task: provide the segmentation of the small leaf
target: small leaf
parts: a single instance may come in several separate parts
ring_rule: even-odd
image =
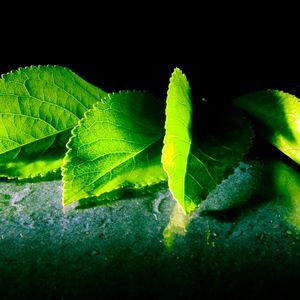
[[[60,167],[65,150],[64,146],[70,137],[70,131],[77,123],[85,111],[106,94],[106,93],[83,80],[69,69],[58,66],[33,66],[20,69],[4,75],[0,81],[0,177],[19,178],[25,178],[43,175]],[[51,157],[51,151],[55,151],[55,155]]]
[[[217,116],[217,112],[208,113],[211,117],[205,122],[198,122],[198,126],[204,126],[199,131],[201,135],[192,138],[192,104],[190,87],[186,77],[179,69],[175,69],[171,77],[167,98],[165,134],[162,158],[162,163],[165,170],[168,175],[169,188],[174,198],[180,205],[184,212],[188,214],[192,212],[208,194],[212,190],[233,171],[235,166],[250,147],[253,132],[248,120],[241,116],[234,113],[224,114]],[[205,119],[205,114],[199,114],[199,119]]]
[[[85,116],[73,130],[73,135],[67,146],[69,150],[64,158],[63,173],[64,190],[63,195],[63,204],[66,205],[83,198],[103,195],[119,188],[136,188],[155,184],[166,179],[160,160],[163,130],[163,109],[161,104],[152,94],[145,92],[129,91],[110,94],[85,114]]]
[[[262,136],[286,155],[299,164],[300,164],[300,136],[299,132],[300,128],[300,105],[299,100],[296,96],[277,90],[263,90],[244,95],[238,98],[234,99],[233,103],[235,106],[244,110],[258,123],[258,133]]]

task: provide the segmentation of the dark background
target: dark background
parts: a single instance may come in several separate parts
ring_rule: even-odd
[[[12,26],[5,26],[0,43],[0,74],[25,66],[43,64],[56,64],[68,67],[85,79],[107,91],[117,91],[123,89],[147,89],[161,97],[165,97],[170,75],[175,67],[180,67],[191,83],[194,99],[205,97],[218,103],[227,102],[240,94],[263,88],[272,88],[284,90],[298,94],[300,78],[300,59],[298,9],[290,4],[286,6],[282,4],[260,5],[253,3],[233,4],[227,3],[221,4],[212,2],[211,5],[198,5],[194,7],[188,3],[163,7],[159,6],[131,7],[130,3],[113,5],[113,13],[109,8],[100,13],[98,7],[80,5],[78,12],[65,11],[59,6],[50,6],[41,13],[32,15],[24,13],[25,21],[15,30],[10,31]],[[14,9],[14,21],[18,20]],[[48,19],[46,12],[51,12]]]
[[[282,90],[299,95],[300,71],[298,59],[283,52],[279,55],[273,52],[261,51],[234,52],[230,50],[221,54],[206,53],[202,54],[201,59],[194,59],[189,62],[183,62],[175,59],[171,62],[162,60],[158,61],[153,58],[117,59],[91,59],[86,62],[71,62],[66,59],[49,59],[31,60],[20,62],[0,62],[0,73],[2,74],[21,67],[33,65],[59,65],[67,67],[86,80],[108,92],[117,91],[125,89],[137,89],[148,90],[161,98],[165,98],[171,73],[175,67],[179,67],[186,75],[192,87],[193,98],[195,102],[204,97],[211,102],[218,104],[229,103],[233,98],[245,93],[260,89],[271,88]]]

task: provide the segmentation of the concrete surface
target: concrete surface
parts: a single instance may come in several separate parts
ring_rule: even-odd
[[[0,299],[172,299],[253,299],[261,296],[266,299],[271,295],[290,297],[296,293],[299,285],[300,257],[300,187],[300,173],[291,166],[279,161],[260,162],[260,161],[242,162],[233,174],[211,193],[192,216],[187,217],[180,214],[168,190],[164,189],[142,196],[125,199],[102,206],[80,209],[75,205],[65,208],[61,206],[62,184],[60,180],[32,182],[0,181]]]

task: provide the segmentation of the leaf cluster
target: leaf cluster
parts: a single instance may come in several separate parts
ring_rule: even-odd
[[[253,120],[259,122],[261,135],[299,164],[299,118],[300,114],[299,101],[295,96],[274,90],[256,92],[234,99],[233,104],[228,111],[217,113],[216,109],[209,112],[209,117],[193,109],[192,91],[186,75],[179,69],[175,68],[166,91],[166,99],[159,99],[147,91],[122,91],[114,93],[107,93],[101,89],[90,84],[70,70],[60,66],[32,66],[2,75],[0,82],[0,177],[22,179],[48,176],[52,173],[61,173],[63,182],[63,191],[62,204],[66,205],[86,198],[104,202],[119,199],[128,191],[141,190],[166,182],[174,198],[186,214],[192,213],[214,188],[232,173],[234,169],[251,147],[254,133],[251,121],[240,109],[244,110]]]

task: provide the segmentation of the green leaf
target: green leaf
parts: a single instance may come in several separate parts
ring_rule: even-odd
[[[69,149],[64,159],[63,172],[63,204],[65,205],[84,198],[103,195],[119,188],[137,188],[155,184],[166,179],[160,160],[162,144],[164,111],[161,104],[151,93],[135,91],[122,92],[110,94],[86,113],[84,117],[74,129],[72,137],[67,145]]]
[[[162,163],[164,169],[168,175],[168,182],[169,188],[174,198],[187,213],[191,211],[196,207],[195,200],[186,195],[186,190],[185,188],[189,157],[192,141],[191,126],[192,128],[192,113],[191,90],[186,77],[177,67],[171,77],[167,97],[166,112],[165,131],[164,144],[162,154]]]
[[[277,90],[263,90],[244,95],[232,101],[235,106],[244,110],[257,122],[258,133],[286,155],[299,164],[300,164],[300,136],[299,132],[300,126],[300,105],[299,100],[296,96]]]
[[[249,151],[252,145],[254,134],[252,125],[248,118],[239,111],[229,107],[220,108],[216,110],[215,106],[212,103],[211,107],[206,108],[198,115],[201,120],[198,126],[202,128],[199,133],[194,136],[191,154],[191,159],[188,166],[189,171],[199,184],[197,191],[200,196],[198,201],[205,200],[208,194],[212,191],[224,180],[233,173],[235,169],[243,158]],[[192,194],[192,186],[187,193]],[[196,195],[194,190],[194,195]]]
[[[86,82],[69,69],[58,66],[33,66],[24,68],[2,75],[0,82],[0,176],[12,178],[27,178],[45,174],[60,167],[65,150],[65,145],[70,136],[70,131],[82,117],[84,112],[88,109],[98,100],[107,94],[101,90]]]
[[[163,167],[168,175],[169,188],[174,198],[180,205],[184,212],[188,214],[192,212],[208,194],[211,191],[224,179],[229,175],[245,153],[247,153],[250,146],[253,132],[248,120],[243,117],[232,112],[230,114],[217,116],[217,111],[213,111],[209,113],[199,114],[199,118],[204,120],[206,115],[214,116],[205,121],[199,122],[197,126],[202,126],[199,136],[192,139],[192,109],[191,90],[186,77],[180,70],[176,68],[171,77],[167,97],[165,132],[162,160]]]

